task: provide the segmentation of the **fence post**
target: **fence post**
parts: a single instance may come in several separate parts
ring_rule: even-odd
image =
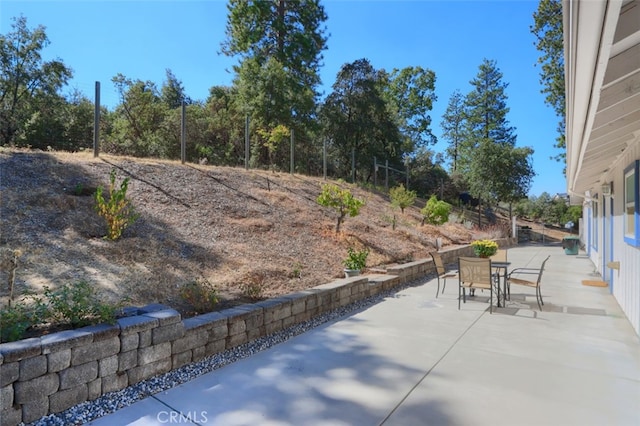
[[[355,183],[356,176],[355,165],[355,148],[356,147],[352,148],[352,183]]]
[[[374,159],[374,189],[377,189],[377,173],[378,169],[377,160],[375,156]]]
[[[327,178],[327,142],[326,138],[324,139],[323,140],[323,179],[326,180]]]
[[[389,189],[388,179],[389,177],[389,171],[388,160],[389,159],[385,160],[385,188],[387,192]]]
[[[249,168],[250,144],[249,139],[249,128],[250,120],[249,115],[246,115],[245,124],[245,169],[248,170]]]
[[[290,135],[290,174],[294,174],[294,144],[295,138],[294,134],[294,130],[292,127]]]
[[[409,158],[407,155],[405,158],[405,165],[406,171],[405,169],[406,180],[406,184],[405,186],[408,192],[409,188]]]
[[[94,112],[94,139],[93,144],[94,152],[93,154],[94,158],[99,156],[99,149],[100,117],[100,82],[96,80],[95,85],[95,89]]]
[[[186,107],[183,99],[181,106],[181,163],[185,165],[186,157]]]

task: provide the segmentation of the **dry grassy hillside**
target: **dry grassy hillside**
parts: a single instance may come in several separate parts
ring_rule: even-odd
[[[425,258],[439,236],[445,246],[469,243],[472,233],[460,225],[449,224],[442,227],[420,226],[420,209],[394,210],[385,196],[344,184],[367,203],[359,216],[347,219],[339,236],[335,234],[335,215],[315,202],[323,180],[318,178],[235,168],[204,166],[151,159],[137,159],[104,155],[96,159],[89,153],[36,152],[1,148],[0,156],[0,249],[21,250],[16,278],[17,288],[38,291],[43,287],[84,280],[94,284],[113,298],[128,297],[131,304],[166,303],[188,314],[189,308],[180,297],[178,289],[186,283],[206,280],[217,288],[226,306],[245,301],[243,291],[248,283],[261,288],[264,298],[312,287],[342,276],[342,261],[350,244],[371,249],[368,267]],[[108,186],[109,171],[116,168],[118,181],[127,176],[131,178],[128,194],[141,218],[126,230],[122,239],[114,242],[103,239],[107,228],[94,209],[93,192],[97,186]],[[6,272],[0,277],[1,297],[6,297]],[[392,230],[392,217],[397,217],[397,228]]]

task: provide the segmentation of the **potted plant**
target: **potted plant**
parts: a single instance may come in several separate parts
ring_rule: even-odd
[[[366,265],[366,260],[370,251],[366,249],[356,251],[351,247],[347,248],[348,253],[347,258],[343,261],[345,276],[346,278],[359,275],[361,271]]]
[[[487,258],[495,255],[498,249],[498,244],[494,241],[486,239],[476,240],[471,243],[472,246],[476,255],[477,256],[483,258]]]

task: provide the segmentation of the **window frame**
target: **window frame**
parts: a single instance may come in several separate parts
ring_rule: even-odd
[[[592,237],[590,242],[592,247],[596,252],[598,249],[598,237],[599,239],[598,230],[598,224],[600,215],[598,210],[599,208],[599,194],[595,194],[592,199],[591,204],[591,228]]]
[[[624,214],[623,227],[624,241],[628,244],[635,247],[640,247],[640,187],[639,183],[640,175],[640,160],[636,160],[624,169],[623,182],[624,191],[623,192],[623,198]],[[630,203],[627,198],[629,189],[628,184],[629,178],[632,178],[634,187],[633,192],[634,199],[633,204],[634,217],[631,219],[635,229],[631,232],[628,232],[628,225],[629,221],[628,214],[628,208]]]

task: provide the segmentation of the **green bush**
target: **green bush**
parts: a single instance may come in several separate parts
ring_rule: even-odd
[[[451,209],[451,205],[443,201],[439,201],[434,194],[427,202],[425,206],[421,211],[423,218],[423,222],[425,222],[434,225],[441,225],[447,222],[448,220]]]
[[[27,331],[42,324],[67,324],[74,328],[101,323],[114,323],[121,306],[101,302],[92,286],[84,280],[73,284],[68,284],[54,290],[44,286],[44,298],[31,294],[26,294],[22,300],[0,308],[0,341],[5,342],[18,340],[22,339]]]
[[[43,310],[43,305],[38,304],[32,305],[28,305],[22,302],[18,302],[0,309],[0,342],[9,342],[22,339],[27,331],[43,322],[47,315]]]
[[[74,328],[101,323],[114,323],[120,306],[104,303],[100,301],[93,287],[87,281],[79,281],[79,282],[64,285],[57,289],[53,290],[47,287],[44,288],[44,295],[48,303],[51,322],[60,323],[68,323]]]
[[[103,193],[104,190],[102,186],[98,187],[95,194],[96,206],[96,210],[100,216],[104,218],[107,224],[108,232],[106,238],[112,240],[116,240],[121,237],[123,231],[139,217],[135,212],[130,200],[125,196],[128,188],[129,178],[126,178],[121,182],[119,190],[115,187],[116,173],[114,168],[110,173],[109,199],[105,200]]]
[[[347,258],[342,262],[346,269],[355,270],[361,270],[366,267],[366,262],[369,252],[369,250],[365,248],[365,249],[357,251],[350,246],[347,250],[348,253]]]
[[[412,191],[405,189],[404,185],[400,184],[399,186],[389,189],[389,193],[392,205],[401,209],[401,213],[404,213],[404,209],[409,206],[413,205],[416,199],[417,195],[416,191]]]
[[[320,205],[334,209],[338,214],[336,229],[337,234],[340,230],[340,226],[347,214],[352,217],[358,216],[361,207],[364,205],[364,201],[354,197],[348,189],[342,189],[334,184],[323,184],[321,192],[316,201]]]

